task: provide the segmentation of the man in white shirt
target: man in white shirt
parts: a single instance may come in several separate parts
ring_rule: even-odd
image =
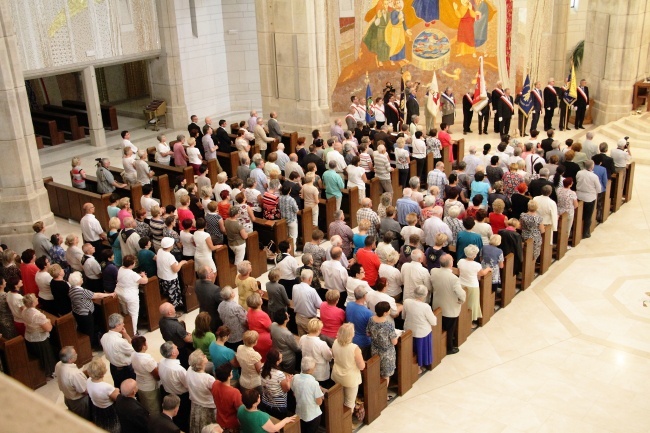
[[[592,157],[599,153],[599,148],[597,144],[593,142],[594,136],[594,132],[590,131],[586,133],[586,138],[582,144],[582,152],[585,153],[588,159],[592,159]]]
[[[125,379],[135,379],[135,373],[131,365],[131,356],[134,352],[131,342],[131,338],[128,334],[125,328],[123,316],[117,312],[109,316],[108,321],[109,331],[101,337],[100,342],[105,355],[110,364],[110,371],[115,387],[118,388]]]
[[[549,185],[544,185],[541,189],[542,195],[534,197],[534,199],[538,206],[537,213],[542,217],[544,225],[551,226],[553,231],[557,231],[558,221],[558,217],[557,204],[550,198],[553,188]]]
[[[103,249],[102,241],[106,239],[106,235],[99,222],[94,215],[95,211],[95,206],[91,203],[85,203],[82,208],[84,215],[80,221],[80,223],[82,234],[82,238],[85,243],[90,243],[95,247],[96,253],[97,258]]]
[[[631,156],[629,148],[629,144],[625,138],[620,138],[617,143],[617,147],[611,151],[611,157],[613,160],[615,169],[618,174],[620,182],[625,182],[626,169],[631,160]]]
[[[158,201],[152,198],[153,189],[152,185],[148,184],[142,187],[141,206],[146,211],[145,220],[146,223],[149,223],[149,221],[152,217],[151,212],[152,207],[159,204]]]
[[[140,249],[139,245],[140,235],[134,230],[137,226],[137,221],[131,217],[126,217],[124,220],[124,224],[125,228],[119,233],[119,241],[123,256],[132,255],[137,256],[137,254]]]
[[[344,132],[342,128],[342,122],[340,118],[336,118],[334,122],[333,126],[331,127],[330,132],[331,137],[336,139],[342,142],[344,139]]]
[[[284,171],[286,165],[290,160],[289,156],[284,152],[285,150],[285,146],[282,142],[278,143],[276,151],[277,157],[276,163],[280,169],[280,170]]]
[[[304,170],[302,168],[298,163],[298,158],[297,154],[293,153],[289,155],[289,162],[286,163],[284,169],[284,176],[287,177],[293,172],[298,172],[301,178],[304,178],[305,176]]]
[[[298,330],[298,335],[301,336],[308,333],[308,324],[310,319],[317,316],[317,312],[322,302],[316,290],[311,285],[313,278],[313,271],[305,269],[301,272],[300,279],[301,283],[293,286],[292,295],[292,301],[294,305],[294,310],[296,314],[296,323]]]
[[[339,302],[342,305],[345,301],[347,295],[343,295],[346,291],[346,286],[348,275],[346,268],[341,263],[342,249],[339,247],[335,247],[330,250],[330,258],[321,264],[321,271],[324,281],[324,286],[330,289],[337,290],[342,293]]]
[[[582,200],[584,202],[583,213],[583,238],[587,238],[591,237],[590,233],[592,216],[598,195],[602,189],[598,176],[593,173],[594,162],[588,159],[585,163],[585,169],[579,171],[576,176],[576,192],[578,200]]]
[[[371,312],[375,313],[375,309],[376,305],[380,302],[387,302],[390,307],[388,318],[389,321],[394,323],[394,318],[398,317],[402,311],[403,307],[402,304],[397,304],[393,297],[386,293],[388,287],[389,286],[385,285],[382,291],[371,290],[366,293],[366,306]]]
[[[69,410],[79,416],[91,422],[90,400],[87,391],[87,378],[83,371],[76,366],[77,354],[73,346],[64,346],[59,353],[60,362],[55,365],[55,375],[59,389],[64,394],[64,403]]]
[[[452,239],[453,235],[448,225],[442,221],[443,209],[441,206],[435,206],[432,211],[432,216],[425,221],[422,228],[425,234],[424,240],[426,245],[432,247],[435,245],[435,238],[440,233],[447,235],[448,239]]]
[[[442,324],[443,330],[447,331],[447,354],[453,354],[459,352],[456,335],[458,320],[462,305],[465,301],[466,297],[466,292],[462,289],[459,278],[452,272],[453,260],[452,255],[446,254],[440,258],[440,268],[433,268],[430,275],[433,289],[432,306],[433,309],[440,307],[442,311]]]
[[[472,145],[469,149],[469,154],[464,157],[463,161],[466,165],[466,174],[473,177],[476,172],[476,167],[482,164],[482,159],[475,155],[477,150],[476,146]]]
[[[419,285],[425,285],[430,293],[432,290],[431,280],[427,270],[422,264],[425,258],[424,254],[421,250],[417,249],[411,252],[411,262],[402,264],[401,272],[404,284],[403,299],[415,299],[414,290]]]
[[[189,392],[186,379],[187,370],[183,367],[178,359],[179,351],[176,345],[172,341],[167,341],[160,346],[160,352],[163,357],[158,364],[158,372],[161,384],[166,392],[177,395],[180,399],[180,407],[174,421],[179,428],[183,431],[189,431],[189,418],[191,406],[191,402],[189,398]]]
[[[250,117],[248,121],[248,131],[252,133],[254,133],[254,131],[258,123],[258,116],[256,110],[252,110],[250,113]]]
[[[336,166],[335,170],[344,181],[345,184],[345,179],[343,174],[347,166],[344,158],[342,154],[342,144],[339,142],[334,142],[333,150],[327,153],[327,157],[326,162],[329,166],[330,161],[336,161]]]
[[[137,156],[138,149],[130,140],[130,132],[125,130],[121,132],[121,136],[123,140],[122,143],[122,147],[124,148],[129,147],[133,150],[133,154]]]
[[[543,149],[535,149],[532,153],[525,158],[526,168],[526,172],[531,174],[535,174],[534,167],[538,164],[546,165],[545,159],[540,155],[543,153]]]

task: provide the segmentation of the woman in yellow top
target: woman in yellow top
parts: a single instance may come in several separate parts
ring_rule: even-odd
[[[354,410],[358,387],[361,382],[361,370],[365,369],[365,362],[363,359],[360,348],[352,342],[354,335],[354,325],[351,323],[345,323],[340,327],[335,341],[332,347],[332,354],[334,358],[334,365],[332,371],[331,377],[334,382],[341,385],[344,389],[344,406]]]
[[[250,276],[252,270],[252,266],[250,261],[245,260],[238,264],[237,267],[238,274],[236,277],[236,286],[238,290],[238,302],[244,309],[248,308],[246,301],[251,294],[258,293],[261,297],[263,293],[259,288],[256,279]]]

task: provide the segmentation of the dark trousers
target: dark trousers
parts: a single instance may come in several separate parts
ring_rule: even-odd
[[[552,120],[554,112],[554,109],[545,109],[544,124],[544,130],[547,131],[552,128]]]
[[[95,293],[103,293],[104,290],[103,285],[103,280],[101,279],[96,279],[86,278],[85,281],[85,288]]]
[[[398,169],[399,175],[399,184],[404,188],[409,188],[408,184],[410,168],[405,168],[407,169]]]
[[[457,339],[458,321],[458,317],[446,317],[442,316],[442,326],[443,330],[447,332],[447,350],[450,350],[458,346]]]
[[[499,117],[498,113],[495,113],[494,122],[494,132],[496,133],[500,133],[501,129],[501,122],[499,121]],[[496,108],[495,106],[494,108]]]
[[[509,134],[511,119],[511,117],[503,117],[503,119],[501,122],[501,132],[500,130],[501,135],[504,135]]]
[[[489,110],[487,110],[487,114],[485,115],[479,115],[478,118],[478,125],[479,133],[482,133],[487,134],[488,132],[487,131],[490,118]]]
[[[192,346],[188,346],[187,342],[184,347],[178,347],[179,354],[177,358],[180,362],[183,367],[187,369],[188,367],[189,369],[189,356],[190,354],[193,350]]]
[[[596,208],[597,216],[596,218],[599,223],[602,223],[605,204],[605,191],[604,191],[600,193],[599,192],[597,199],[597,203]]]
[[[463,132],[470,132],[471,123],[473,118],[473,111],[471,110],[468,112],[464,112],[463,125]]]
[[[420,179],[420,183],[426,183],[426,175],[425,171],[426,161],[426,157],[424,158],[416,158],[417,164],[417,175]],[[424,180],[423,182],[423,178],[424,176]]]
[[[92,313],[87,315],[79,315],[73,312],[73,315],[77,324],[77,331],[84,334],[89,336],[91,341],[91,346],[95,347],[99,347],[99,339],[96,330],[101,329],[98,327],[96,327],[96,315]]]
[[[580,129],[583,125],[584,118],[586,113],[586,107],[584,106],[578,106],[576,112],[575,123],[575,127]]]
[[[569,126],[568,128],[570,113],[570,107],[566,106],[566,104],[561,104],[560,107],[560,117],[559,130],[561,131],[564,129],[570,130]]]
[[[317,432],[320,425],[321,414],[315,418],[313,420],[309,421],[300,420],[300,429],[301,433],[315,433]]]
[[[101,239],[97,241],[87,242],[94,246],[95,248],[95,252],[93,255],[94,257],[98,262],[101,261],[101,254],[105,247],[102,240]]]
[[[123,381],[129,379],[135,379],[136,377],[133,369],[131,365],[123,367],[117,367],[110,363],[110,372],[114,382],[114,387],[119,388]]]
[[[537,130],[537,126],[539,121],[540,115],[541,114],[537,111],[534,111],[536,112],[532,114],[532,119],[531,124],[530,131]]]
[[[596,205],[596,200],[589,202],[584,202],[583,213],[583,236],[590,235],[591,229],[592,216]]]
[[[522,138],[525,134],[527,119],[520,111],[518,118],[518,127],[520,135]]]

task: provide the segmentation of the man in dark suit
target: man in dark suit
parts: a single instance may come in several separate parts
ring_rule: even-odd
[[[494,133],[500,133],[501,129],[499,117],[496,113],[498,109],[498,104],[500,99],[504,94],[502,87],[502,81],[498,81],[496,87],[491,93],[491,100],[492,108],[495,112],[494,121]]]
[[[393,144],[393,139],[388,133],[388,125],[383,125],[374,135],[374,144],[373,149],[376,149],[379,141],[383,141],[389,154],[394,147]]]
[[[410,122],[414,115],[419,116],[420,112],[419,103],[417,99],[417,93],[416,95],[417,86],[412,86],[408,94],[406,102],[407,115],[406,119]]]
[[[592,157],[592,159],[596,165],[602,166],[606,169],[607,173],[608,179],[611,177],[615,170],[615,166],[613,158],[607,155],[608,148],[608,144],[606,142],[602,142],[599,146],[600,153]]]
[[[508,135],[510,127],[511,119],[514,114],[514,102],[512,97],[510,94],[510,89],[506,88],[503,96],[499,99],[497,113],[497,117],[500,123],[501,128],[500,135]]]
[[[214,284],[216,273],[206,266],[198,270],[198,278],[195,284],[195,291],[199,304],[200,312],[208,312],[211,317],[211,321],[210,328],[212,332],[216,332],[216,329],[223,324],[218,313],[218,307],[222,300],[220,294],[221,288]]]
[[[553,149],[552,144],[554,140],[554,130],[552,129],[548,129],[547,132],[547,138],[541,141],[541,147],[544,151],[545,153],[544,158],[546,154],[546,153],[552,151]]]
[[[192,114],[191,118],[191,122],[188,126],[188,131],[191,137],[194,129],[200,133],[201,132],[201,128],[198,124],[198,116]]]
[[[552,128],[552,120],[554,112],[558,105],[558,89],[554,85],[555,83],[553,78],[550,78],[548,84],[544,89],[543,93],[544,107],[545,116],[544,117],[544,129],[548,131]]]
[[[463,116],[464,114],[463,123],[463,134],[472,133],[470,128],[473,117],[473,112],[472,108],[473,104],[473,90],[464,95],[463,100]]]
[[[232,141],[226,129],[227,124],[226,120],[223,119],[219,121],[219,126],[213,135],[213,139],[218,146],[219,151],[229,153],[232,151]]]
[[[572,130],[569,127],[569,122],[571,107],[571,105],[567,103],[565,99],[565,95],[568,95],[569,89],[569,83],[567,82],[564,87],[558,89],[559,105],[560,118],[559,127],[559,131],[568,130]]]
[[[149,417],[148,428],[148,433],[180,433],[180,428],[173,423],[172,419],[177,415],[180,404],[180,398],[174,394],[169,394],[163,398],[162,407],[162,413],[154,414]]]
[[[276,139],[281,140],[283,133],[277,120],[277,112],[270,112],[270,118],[267,123],[267,126],[269,130],[269,137]]]
[[[530,131],[537,130],[537,126],[539,121],[540,115],[543,110],[544,106],[544,102],[541,87],[541,82],[537,81],[534,88],[531,93],[533,100],[533,110]]]
[[[115,410],[120,423],[122,433],[139,433],[148,431],[149,413],[145,407],[136,399],[136,394],[138,390],[137,384],[134,379],[128,379],[123,381],[120,387],[120,393],[115,402]]]
[[[585,118],[586,110],[589,105],[589,90],[586,84],[586,80],[582,79],[579,86],[577,90],[577,98],[575,103],[576,109],[575,125],[576,129],[585,129],[583,126],[584,116]]]
[[[309,163],[312,162],[316,164],[317,169],[317,173],[321,178],[326,169],[323,159],[316,153],[317,148],[313,143],[309,148],[310,153],[303,158],[301,165],[304,171],[307,172],[308,170],[307,168]]]
[[[398,132],[399,123],[402,118],[403,114],[399,108],[399,102],[396,101],[395,94],[391,93],[386,103],[385,113],[386,119],[386,123],[392,126],[394,132]]]
[[[552,181],[549,180],[549,171],[547,168],[543,168],[539,171],[540,177],[537,179],[535,179],[530,182],[528,190],[529,193],[533,198],[542,195],[542,190],[543,186],[548,185],[552,187],[552,193],[550,197],[553,201],[557,202],[557,196]]]

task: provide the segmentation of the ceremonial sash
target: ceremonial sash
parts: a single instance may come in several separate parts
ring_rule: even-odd
[[[581,96],[585,101],[585,102],[589,103],[587,96],[583,90],[581,89],[583,88],[578,87],[577,89]]]
[[[514,112],[514,107],[509,99],[509,98],[504,95],[500,98],[508,105],[512,112]]]
[[[453,99],[453,96],[451,97],[444,93],[442,93],[442,97],[445,99],[455,107],[455,103]]]
[[[537,89],[535,89],[532,93],[536,98],[541,106],[543,106],[543,100],[541,94],[540,96],[540,91]]]
[[[500,89],[499,88],[495,88],[495,92],[496,90],[502,97],[504,94],[504,92]]]
[[[345,118],[348,119],[346,118],[351,118],[356,121],[355,116],[351,114],[347,114]]]
[[[471,97],[470,94],[465,94],[464,97],[468,99],[467,100],[471,103],[473,103],[473,94]]]
[[[399,118],[399,110],[392,104],[394,103],[388,103],[388,105],[398,116]]]
[[[381,113],[385,115],[385,111],[380,108],[378,107],[380,106],[374,105],[370,108],[373,110],[377,110],[381,112]]]
[[[553,86],[549,85],[546,87],[549,89],[557,96],[557,93]]]

